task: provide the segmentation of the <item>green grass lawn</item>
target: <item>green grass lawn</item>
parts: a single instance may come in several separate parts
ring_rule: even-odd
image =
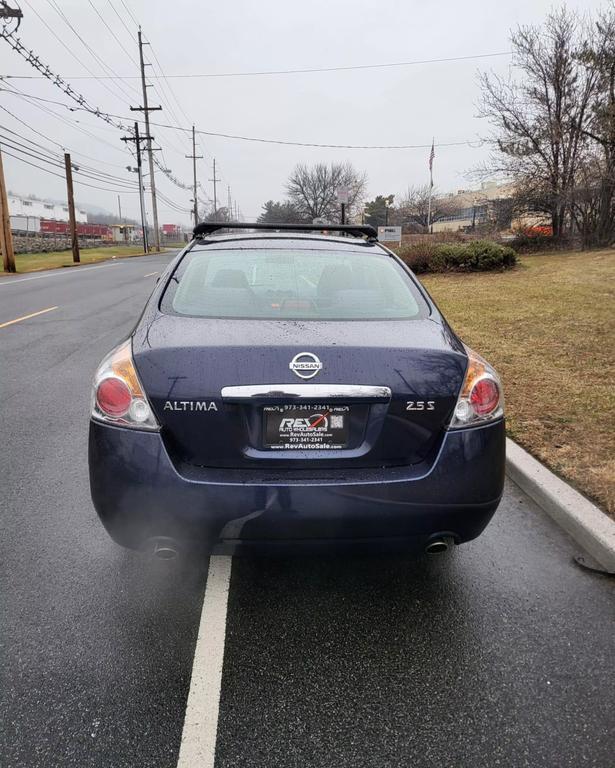
[[[421,279],[455,330],[467,344],[486,357],[498,369],[504,384],[509,435],[552,469],[595,500],[611,515],[615,513],[615,249],[589,252],[573,252],[522,256],[516,269],[503,273],[447,274],[424,275]]]
[[[27,272],[45,269],[49,269],[73,264],[72,251],[66,251],[43,253],[16,254],[15,259],[17,272]],[[81,264],[87,264],[114,258],[143,254],[143,246],[136,245],[134,246],[116,246],[86,249],[80,251]]]

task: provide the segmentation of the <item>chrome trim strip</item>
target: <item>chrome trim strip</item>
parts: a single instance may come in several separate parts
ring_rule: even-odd
[[[273,398],[277,399],[286,398],[325,401],[332,399],[367,399],[383,401],[389,401],[391,397],[391,388],[383,386],[337,384],[267,384],[263,385],[247,385],[222,387],[221,396],[224,400],[244,400]]]

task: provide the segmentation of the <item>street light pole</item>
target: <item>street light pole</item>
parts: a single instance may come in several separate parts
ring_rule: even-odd
[[[138,123],[135,121],[135,139],[137,151],[137,165],[139,192],[140,209],[142,226],[142,232],[144,253],[149,253],[149,248],[146,215],[144,197],[144,190],[142,174],[142,161],[140,147],[140,141]]]
[[[202,159],[203,156],[196,156],[195,127],[193,124],[192,129],[192,155],[186,155],[185,157],[193,160],[193,198],[194,206],[193,210],[194,220],[194,225],[198,225],[198,208],[197,185],[196,159]]]
[[[123,142],[134,141],[136,150],[137,166],[141,220],[142,225],[144,253],[148,253],[149,247],[147,232],[147,225],[144,200],[143,194],[144,192],[142,172],[141,141],[143,140],[139,133],[138,122],[134,122],[134,136],[130,137],[122,137]],[[154,138],[147,134],[150,140]],[[128,170],[134,170],[129,167]]]

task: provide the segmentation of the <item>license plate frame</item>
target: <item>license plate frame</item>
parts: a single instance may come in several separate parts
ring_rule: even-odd
[[[262,415],[263,445],[266,450],[279,451],[336,451],[348,449],[351,435],[351,417],[352,407],[348,405],[330,404],[292,404],[264,406]]]

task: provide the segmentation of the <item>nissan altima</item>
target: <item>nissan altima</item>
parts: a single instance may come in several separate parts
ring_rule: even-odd
[[[377,241],[375,229],[365,226],[336,226],[334,233],[315,225],[252,225],[198,224],[192,242],[173,260],[159,280],[133,332],[102,361],[94,377],[89,438],[89,467],[92,498],[100,519],[115,541],[129,548],[147,548],[164,556],[197,543],[211,552],[234,553],[247,549],[298,551],[349,548],[441,551],[479,536],[495,512],[503,491],[505,450],[503,391],[496,371],[457,337],[419,281],[398,257]]]

